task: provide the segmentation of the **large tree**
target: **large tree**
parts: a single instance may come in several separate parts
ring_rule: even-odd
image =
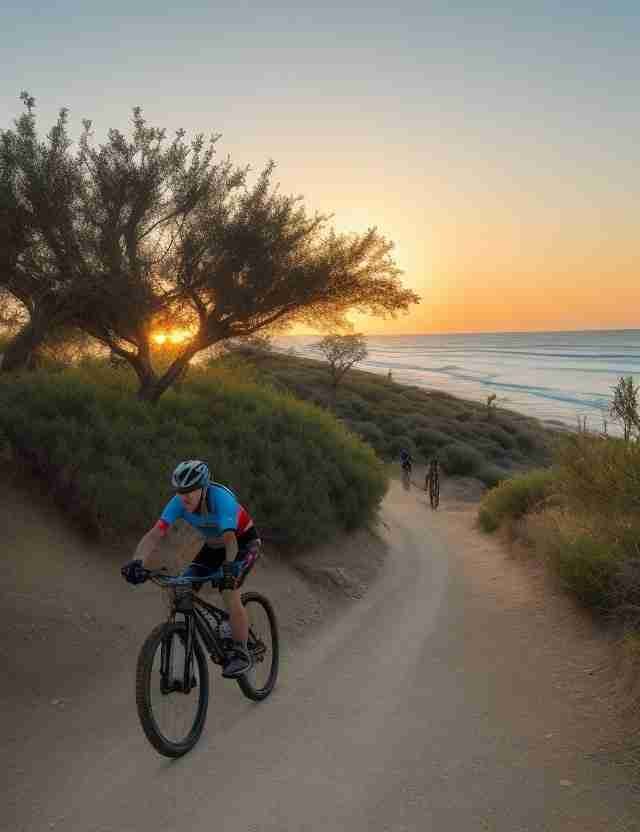
[[[68,152],[70,143],[66,133],[66,111],[62,110],[57,122],[48,135],[46,143],[39,141],[35,130],[34,100],[26,92],[21,95],[27,110],[16,123],[16,130],[0,132],[0,300],[6,308],[9,294],[17,302],[27,318],[5,350],[1,369],[6,371],[18,369],[31,363],[35,352],[54,327],[67,325],[71,319],[70,289],[76,276],[79,251],[74,229],[77,224],[78,194],[81,178],[77,163]]]
[[[26,98],[28,113],[2,138],[7,149],[8,210],[2,214],[3,238],[17,237],[11,251],[28,250],[34,228],[45,259],[40,267],[30,259],[30,272],[62,301],[68,318],[133,366],[139,378],[141,398],[156,402],[198,352],[228,338],[243,338],[301,321],[329,324],[341,323],[350,308],[387,316],[420,301],[415,293],[403,288],[392,255],[392,245],[373,228],[363,235],[336,234],[322,215],[308,216],[300,198],[282,195],[272,183],[274,164],[269,162],[252,187],[247,182],[248,170],[234,167],[229,159],[214,164],[214,136],[207,144],[201,135],[188,145],[181,130],[168,146],[164,130],[148,127],[139,109],[134,110],[132,138],[112,129],[106,143],[94,148],[88,121],[75,156],[70,153],[64,110],[46,148],[29,137],[22,158],[13,152],[23,133],[35,135],[32,99]],[[172,320],[192,333],[170,366],[160,372],[153,366],[151,344],[153,329]],[[40,189],[48,200],[61,203],[64,210],[46,212],[44,220],[35,209],[32,192],[23,188],[39,158],[46,162],[54,146],[66,179],[40,177]],[[0,283],[15,294],[16,276],[24,273],[24,253],[14,255],[0,273]],[[22,303],[33,300],[33,292],[23,291]]]
[[[211,186],[218,169],[212,165],[215,137],[207,145],[201,135],[188,145],[181,130],[168,145],[164,131],[147,127],[139,109],[133,111],[133,137],[129,141],[117,130],[110,131],[107,142],[95,150],[91,145],[91,123],[87,120],[76,152],[67,133],[67,111],[61,110],[56,124],[43,142],[37,138],[34,99],[25,92],[21,95],[27,111],[0,138],[0,287],[11,293],[26,311],[29,319],[6,350],[2,367],[6,372],[28,366],[35,351],[57,327],[79,326],[131,362],[144,385],[150,360],[150,333],[156,319],[170,318],[175,296],[174,287],[163,282],[158,274],[178,226]]]

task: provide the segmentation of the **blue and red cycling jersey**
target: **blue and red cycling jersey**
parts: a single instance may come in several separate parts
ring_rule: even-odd
[[[176,495],[167,503],[156,525],[163,533],[180,517],[199,531],[207,538],[219,538],[227,531],[234,531],[238,537],[242,536],[246,531],[253,527],[253,522],[251,517],[244,507],[239,503],[234,493],[225,486],[218,483],[211,483],[207,489],[207,498],[204,504],[202,513],[198,514],[192,513],[186,510],[180,497]]]

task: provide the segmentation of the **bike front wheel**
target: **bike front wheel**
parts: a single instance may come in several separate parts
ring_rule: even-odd
[[[245,697],[255,701],[265,700],[275,687],[279,666],[279,636],[277,622],[273,607],[267,598],[255,592],[242,593],[242,602],[247,612],[249,623],[249,635],[247,646],[252,658],[252,668],[236,680]]]
[[[190,750],[199,739],[205,723],[209,697],[209,682],[207,662],[199,641],[195,639],[188,678],[189,682],[185,692],[185,673],[187,629],[185,623],[164,623],[155,628],[143,644],[138,659],[136,679],[136,698],[138,714],[145,734],[149,741],[160,754],[173,758],[181,756]]]

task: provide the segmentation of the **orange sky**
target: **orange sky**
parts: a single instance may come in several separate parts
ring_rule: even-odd
[[[422,225],[423,238],[418,237],[409,217],[390,220],[380,228],[397,241],[396,260],[404,272],[401,282],[421,295],[422,301],[409,312],[388,320],[357,314],[348,316],[357,331],[373,334],[619,329],[640,328],[640,284],[638,246],[633,234],[617,226],[604,235],[596,223],[560,230],[539,220],[519,227],[499,216],[487,216],[480,222],[456,225],[455,216]],[[352,218],[348,218],[350,230],[361,230]],[[292,332],[303,334],[311,330],[298,327]]]
[[[394,321],[353,318],[364,332],[411,333],[640,328],[640,236],[638,229],[640,111],[638,107],[640,17],[630,0],[593,4],[551,2],[507,4],[402,0],[394,4],[294,3],[179,4],[158,10],[149,0],[134,5],[115,0],[99,13],[75,0],[62,0],[34,16],[24,4],[9,8],[0,35],[6,70],[0,78],[0,128],[8,127],[21,110],[17,92],[25,88],[37,97],[42,129],[48,129],[62,106],[68,107],[74,136],[85,118],[92,119],[98,142],[110,127],[129,131],[131,108],[140,104],[151,125],[194,133],[221,133],[217,154],[258,172],[272,158],[282,193],[300,194],[307,209],[333,215],[337,230],[364,232],[370,225],[395,242],[404,284],[422,295],[422,303]]]

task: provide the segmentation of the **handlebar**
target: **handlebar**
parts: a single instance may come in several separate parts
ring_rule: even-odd
[[[159,586],[168,587],[189,586],[195,583],[202,583],[210,581],[214,582],[222,580],[223,576],[223,570],[221,566],[219,569],[204,575],[177,576],[167,575],[165,568],[158,570],[144,570],[146,577],[151,580]],[[240,577],[247,563],[246,559],[241,561],[232,561],[231,566],[234,577]]]

